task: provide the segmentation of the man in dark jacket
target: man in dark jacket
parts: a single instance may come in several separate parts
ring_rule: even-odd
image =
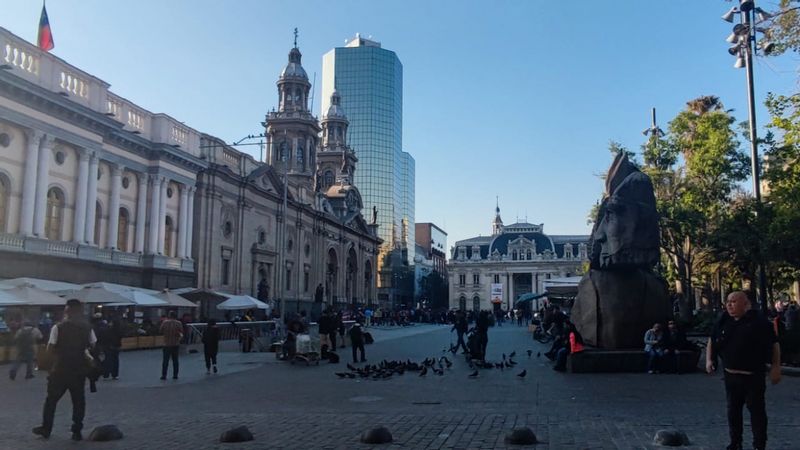
[[[765,379],[767,362],[771,362],[769,376],[773,385],[781,381],[780,350],[772,325],[758,310],[752,310],[750,301],[745,292],[737,291],[729,295],[726,302],[726,310],[714,327],[707,346],[706,369],[709,374],[715,373],[717,356],[721,357],[723,365],[730,441],[729,450],[742,450],[743,420],[742,411],[745,404],[750,412],[753,439],[753,449],[762,450],[766,448],[767,434],[767,418],[765,406]]]
[[[79,300],[72,299],[67,302],[66,311],[66,318],[51,330],[48,346],[48,350],[55,353],[55,363],[48,378],[47,397],[44,405],[42,425],[34,428],[33,433],[48,439],[53,427],[54,416],[57,403],[64,394],[69,391],[73,403],[72,426],[72,439],[78,441],[82,439],[83,420],[85,413],[85,380],[90,368],[87,356],[87,350],[96,344],[97,339],[90,325],[83,316],[83,307]]]
[[[475,326],[480,346],[480,355],[474,355],[474,359],[485,360],[486,351],[488,344],[488,331],[490,319],[488,311],[481,311],[477,317]]]
[[[359,362],[357,358],[357,351],[360,351],[360,362],[367,362],[366,361],[365,356],[364,339],[364,335],[361,324],[360,322],[356,322],[350,329],[349,334],[351,341],[352,349],[353,363]]]
[[[103,378],[107,378],[111,376],[113,380],[118,380],[119,372],[119,356],[121,348],[122,332],[121,325],[118,319],[114,319],[109,325],[103,328],[101,333],[98,337],[98,344],[105,357],[103,360]]]
[[[468,329],[468,325],[465,314],[461,310],[456,315],[453,327],[451,328],[451,332],[455,330],[457,333],[457,344],[450,349],[455,354],[460,346],[465,354],[468,350],[464,340],[464,335]]]

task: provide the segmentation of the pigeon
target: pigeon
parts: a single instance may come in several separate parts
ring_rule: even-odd
[[[346,364],[346,365],[348,369],[352,371],[356,371],[358,369],[356,368],[349,363]]]
[[[518,365],[518,363],[509,358],[508,362],[511,366],[515,366],[517,363]]]
[[[537,358],[541,357],[541,352],[537,352]]]
[[[434,371],[437,375],[442,376],[444,373],[443,369],[434,369]]]
[[[502,359],[504,360],[506,359],[506,355],[504,352],[502,355]]]
[[[515,350],[514,352],[513,350],[509,355],[509,359],[513,358],[516,354]]]
[[[531,358],[532,352],[533,351],[529,349],[530,350],[527,350],[528,359],[529,358]]]
[[[476,370],[467,377],[471,378],[476,378],[478,375],[478,370]]]
[[[336,372],[338,373],[335,373],[338,377],[342,379],[346,377],[347,375],[347,373],[342,373]]]
[[[445,357],[443,357],[446,367],[449,368],[451,367],[453,363],[448,359]]]
[[[518,374],[517,373],[517,377],[524,378],[526,376],[527,372],[527,370],[524,370]]]
[[[419,375],[421,377],[425,376],[426,375],[428,370],[427,366],[424,366],[421,371]]]

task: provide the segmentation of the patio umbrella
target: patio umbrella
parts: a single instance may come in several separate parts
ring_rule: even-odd
[[[167,306],[170,304],[168,302],[153,295],[148,294],[137,290],[129,290],[125,291],[119,292],[119,294],[133,303],[137,306]]]
[[[171,292],[192,301],[222,301],[227,300],[230,296],[222,293],[206,289],[188,288],[179,288],[181,289],[172,290]]]
[[[254,298],[246,295],[235,295],[229,297],[227,300],[217,305],[217,309],[222,310],[232,310],[255,309],[269,309],[269,305]]]
[[[62,306],[66,304],[66,299],[65,299],[45,290],[37,288],[30,284],[20,284],[18,286],[0,291],[2,294],[7,295],[25,305],[32,306],[50,306],[57,305]]]
[[[81,286],[77,284],[41,279],[24,277],[0,281],[0,289],[4,289],[24,285],[31,285],[34,287],[47,291],[54,292],[72,290],[81,288]]]
[[[7,306],[26,306],[23,302],[8,294],[6,290],[0,290],[0,306],[6,307]]]
[[[142,292],[148,294],[153,295],[158,293],[158,291],[150,289],[142,288],[138,287],[106,282],[95,282],[82,285],[82,287],[99,287],[105,289],[109,291],[121,293],[122,292],[130,291],[130,290]]]
[[[160,293],[153,296],[167,302],[170,306],[181,307],[197,308],[198,306],[194,303],[177,294],[173,292],[168,289],[165,289]]]
[[[118,305],[131,305],[136,304],[131,300],[118,292],[110,290],[100,285],[95,285],[93,286],[87,286],[79,289],[68,291],[64,293],[65,298],[70,299],[76,299],[84,303],[92,303],[96,304],[111,303]]]

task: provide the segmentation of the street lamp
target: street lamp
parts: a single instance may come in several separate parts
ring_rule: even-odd
[[[730,24],[738,12],[740,19],[740,23],[734,26],[731,35],[725,40],[734,45],[727,51],[732,55],[737,57],[734,68],[746,68],[746,76],[748,95],[749,130],[750,135],[752,175],[754,196],[758,207],[761,202],[760,182],[756,125],[753,73],[753,57],[759,47],[767,55],[775,45],[765,40],[757,41],[757,33],[762,33],[766,30],[755,26],[760,22],[767,20],[772,17],[769,13],[755,6],[755,0],[740,0],[740,6],[732,8],[721,17]],[[759,254],[758,269],[758,298],[763,311],[767,311],[766,284],[766,277],[763,260]],[[759,252],[762,246],[759,238],[758,242]]]

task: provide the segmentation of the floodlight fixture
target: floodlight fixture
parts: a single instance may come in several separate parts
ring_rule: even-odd
[[[735,56],[739,55],[740,53],[740,48],[742,48],[738,45],[736,45],[734,46],[729,48],[728,51],[730,55]]]
[[[721,16],[723,20],[732,23],[735,16],[739,11],[736,7],[732,7],[731,9],[722,16]]]
[[[734,65],[734,68],[740,69],[745,67],[745,59],[741,56],[739,56],[736,61]]]
[[[726,38],[726,42],[733,44],[739,41],[739,37],[736,33],[732,33]]]
[[[756,15],[758,22],[763,22],[772,18],[774,15],[758,7],[756,8],[755,9]]]
[[[746,13],[754,9],[755,5],[755,4],[754,0],[741,0],[739,8],[741,11]]]
[[[772,42],[766,41],[762,41],[759,45],[760,49],[761,48],[765,55],[768,55],[773,52],[775,48],[775,44]]]

